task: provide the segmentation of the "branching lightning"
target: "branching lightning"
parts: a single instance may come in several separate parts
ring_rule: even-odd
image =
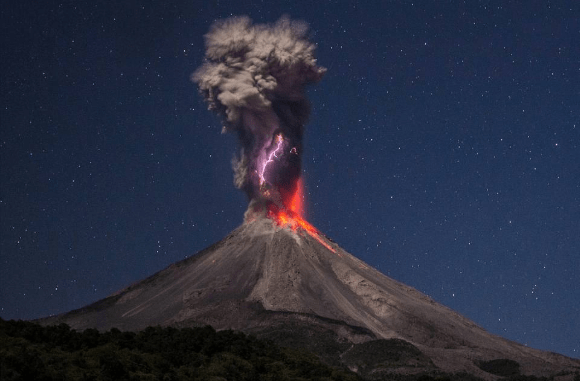
[[[266,168],[268,164],[274,161],[274,157],[278,158],[277,154],[282,148],[282,147],[284,140],[282,134],[278,134],[275,139],[277,146],[275,150],[270,153],[268,158],[267,160],[263,165],[261,170],[259,174],[260,182],[260,186],[263,186],[266,181],[264,175]]]

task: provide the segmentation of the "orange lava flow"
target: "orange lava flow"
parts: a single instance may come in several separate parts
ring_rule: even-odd
[[[302,178],[298,178],[297,187],[295,192],[291,199],[289,209],[293,212],[297,214],[301,217],[304,217],[305,213],[304,202],[304,191]]]
[[[280,226],[286,226],[296,232],[299,228],[303,231],[307,233],[332,252],[336,253],[336,250],[323,240],[319,231],[313,226],[303,219],[302,214],[304,213],[303,200],[303,187],[302,178],[298,182],[296,191],[292,197],[288,208],[279,208],[274,204],[270,204],[268,208],[268,217],[274,221]]]

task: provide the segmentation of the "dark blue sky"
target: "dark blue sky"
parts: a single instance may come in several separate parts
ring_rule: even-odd
[[[348,251],[390,276],[414,287],[468,317],[491,332],[534,347],[580,357],[580,269],[580,49],[580,7],[576,2],[438,1],[331,2],[283,1],[276,4],[227,0],[174,2],[17,2],[1,7],[0,207],[0,317],[30,319],[78,308],[104,297],[218,241],[240,224],[247,204],[244,194],[233,187],[231,165],[237,138],[220,134],[221,122],[205,106],[189,76],[203,62],[203,36],[215,19],[246,14],[256,22],[275,22],[283,13],[309,22],[321,65],[329,68],[325,79],[308,91],[313,110],[305,137],[304,172],[308,196],[308,220]]]

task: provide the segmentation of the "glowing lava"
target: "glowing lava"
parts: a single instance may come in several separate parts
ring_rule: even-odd
[[[305,214],[304,199],[304,194],[303,183],[302,178],[299,178],[297,182],[296,189],[292,197],[290,202],[289,209],[300,217],[304,218]]]
[[[268,217],[274,221],[280,226],[287,227],[296,232],[305,232],[315,239],[325,247],[336,254],[336,250],[323,240],[319,231],[300,216],[292,211],[279,209],[275,204],[270,204],[268,208]]]
[[[289,203],[288,207],[284,206],[280,207],[273,203],[268,204],[268,217],[280,226],[289,228],[295,232],[305,232],[315,239],[325,247],[336,254],[336,250],[321,237],[321,233],[313,226],[305,220],[303,219],[302,214],[304,212],[303,203],[303,185],[301,177],[297,184],[297,188]]]

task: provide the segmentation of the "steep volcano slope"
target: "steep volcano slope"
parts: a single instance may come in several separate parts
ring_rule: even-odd
[[[152,325],[190,326],[208,324],[218,329],[232,328],[268,337],[287,335],[328,338],[328,332],[332,332],[332,339],[342,345],[335,348],[338,354],[358,343],[379,339],[402,339],[415,345],[440,369],[451,372],[464,371],[482,376],[490,376],[475,365],[479,361],[507,358],[517,361],[523,374],[547,375],[566,370],[580,370],[580,361],[558,355],[531,349],[488,333],[472,322],[414,289],[385,276],[332,243],[327,242],[336,252],[328,249],[307,233],[279,227],[266,217],[245,223],[223,240],[192,257],[172,265],[156,274],[85,308],[43,320],[43,324],[66,323],[77,330],[86,328],[136,330]]]

